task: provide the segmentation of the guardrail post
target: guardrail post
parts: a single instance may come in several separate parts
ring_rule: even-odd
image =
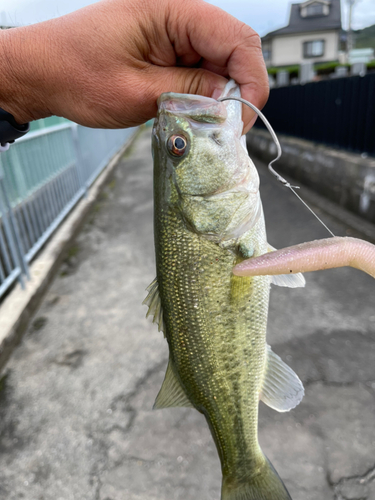
[[[4,176],[0,159],[0,211],[3,215],[3,220],[4,228],[13,260],[16,265],[21,271],[21,272],[18,278],[22,288],[25,288],[25,285],[22,273],[30,280],[29,270],[23,250],[22,245],[18,232],[17,224],[6,192]]]
[[[87,184],[84,180],[83,175],[84,169],[84,165],[81,148],[80,146],[78,134],[78,124],[73,123],[71,128],[74,147],[75,151],[76,161],[76,168],[79,184],[83,190],[85,198],[87,196]]]

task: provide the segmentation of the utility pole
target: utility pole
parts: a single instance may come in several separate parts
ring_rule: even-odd
[[[347,42],[347,59],[349,58],[349,54],[350,52],[354,47],[353,35],[352,26],[352,15],[353,7],[355,3],[356,0],[346,0],[349,5],[349,17],[348,21]]]

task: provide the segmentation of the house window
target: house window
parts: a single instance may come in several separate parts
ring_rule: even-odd
[[[269,61],[271,60],[271,42],[267,40],[263,41],[262,42],[262,48],[263,56],[264,60],[268,62]]]
[[[315,40],[313,41],[304,42],[303,45],[303,53],[305,58],[317,57],[325,55],[324,54],[324,40]]]
[[[324,13],[324,9],[323,4],[315,3],[314,4],[306,6],[306,16],[316,16],[323,15]]]
[[[265,61],[267,61],[271,60],[271,50],[269,49],[263,49],[263,57]]]

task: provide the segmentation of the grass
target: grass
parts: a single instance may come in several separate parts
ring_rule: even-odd
[[[108,188],[112,190],[115,188],[116,184],[116,179],[112,179],[108,184]]]
[[[279,71],[285,71],[291,74],[292,73],[294,73],[298,74],[299,70],[299,65],[290,65],[292,66],[278,67],[271,67],[267,69],[269,75],[275,76]]]
[[[6,388],[6,384],[8,376],[8,373],[5,373],[0,379],[0,393],[4,391]]]
[[[326,75],[330,74],[334,72],[336,67],[350,67],[350,63],[343,64],[336,61],[332,61],[330,62],[314,64],[314,68],[318,76],[319,75]],[[267,69],[269,75],[275,76],[279,71],[288,71],[291,77],[298,76],[299,70],[299,65],[290,65],[292,66],[280,67],[271,67]],[[375,60],[367,63],[367,69],[375,69]]]
[[[80,250],[79,246],[77,245],[72,245],[67,251],[67,255],[66,260],[67,260],[77,255]]]
[[[32,326],[33,330],[36,331],[41,330],[46,324],[48,320],[46,317],[42,316],[40,316],[33,321]]]

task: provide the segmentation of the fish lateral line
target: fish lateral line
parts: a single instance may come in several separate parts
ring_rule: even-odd
[[[254,105],[250,102],[240,97],[227,96],[229,97],[220,97],[217,101],[222,102],[228,100],[235,100],[240,102],[250,107],[261,119],[265,125],[269,132],[276,146],[277,150],[277,155],[268,165],[268,169],[277,179],[280,182],[286,187],[290,189],[292,192],[315,217],[331,235],[333,237],[335,237],[334,233],[327,226],[311,208],[295,191],[295,189],[300,189],[300,187],[291,185],[287,180],[274,170],[272,164],[276,162],[281,157],[282,153],[282,149],[278,138],[271,125],[263,113]]]

